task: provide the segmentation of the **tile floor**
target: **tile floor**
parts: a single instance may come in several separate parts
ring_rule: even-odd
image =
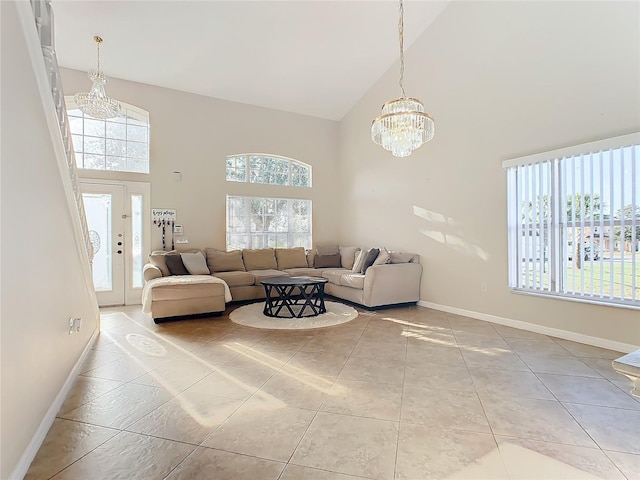
[[[316,330],[292,331],[260,330],[237,326],[226,317],[180,321],[156,325],[136,307],[103,310],[101,333],[78,378],[27,475],[27,479],[245,480],[464,479],[640,479],[640,400],[628,394],[630,383],[609,366],[620,353],[419,307],[406,307],[374,312],[361,311],[359,317],[344,325]]]

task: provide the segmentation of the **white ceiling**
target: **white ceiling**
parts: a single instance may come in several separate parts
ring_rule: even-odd
[[[86,1],[53,0],[57,56],[60,66],[81,70],[95,69],[96,51],[93,35],[99,35],[105,40],[100,49],[101,67],[107,76],[185,91],[227,100],[339,121],[351,108],[399,58],[398,23],[398,2],[385,0],[337,1],[322,0],[264,1]],[[451,1],[405,1],[405,52]],[[399,90],[389,92],[390,99],[399,96]]]

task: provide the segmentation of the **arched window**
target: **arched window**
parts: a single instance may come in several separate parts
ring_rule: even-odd
[[[295,160],[280,156],[265,154],[241,154],[226,157],[226,180],[228,181],[286,186],[311,187],[311,166]]]
[[[73,96],[65,98],[77,165],[78,168],[98,170],[143,173],[149,173],[149,159],[150,127],[148,111],[121,102],[121,116],[112,119],[102,120],[93,118],[84,114],[79,110],[73,101]]]

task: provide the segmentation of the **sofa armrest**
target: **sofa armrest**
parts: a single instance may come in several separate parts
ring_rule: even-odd
[[[400,264],[391,264],[375,265],[367,269],[364,282],[364,305],[372,307],[399,303],[414,302],[420,301],[420,282],[422,271],[422,265],[419,263],[402,263]]]
[[[153,264],[149,263],[144,265],[143,270],[143,277],[146,283],[147,282],[155,278],[159,278],[163,276],[162,271]]]

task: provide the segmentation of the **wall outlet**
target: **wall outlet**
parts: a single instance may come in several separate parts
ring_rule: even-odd
[[[74,318],[73,317],[69,319],[69,334],[79,333],[80,332],[81,324],[82,319],[78,317]]]
[[[487,290],[487,284],[484,282],[482,282],[480,286],[481,293],[482,292],[486,292]]]

